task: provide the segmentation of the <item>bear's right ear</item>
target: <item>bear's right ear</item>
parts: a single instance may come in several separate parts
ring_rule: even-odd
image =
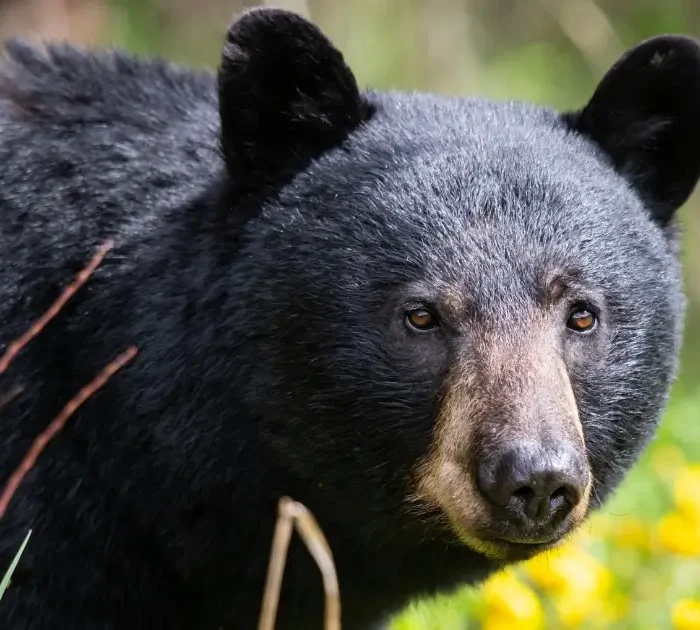
[[[325,151],[342,143],[347,136],[367,116],[368,108],[361,97],[355,78],[340,53],[316,26],[297,14],[279,9],[255,8],[244,13],[232,25],[228,31],[218,75],[222,149],[235,189],[241,193],[254,192],[270,185],[276,185],[302,168],[311,160]]]
[[[676,211],[692,193],[700,175],[700,47],[694,39],[682,36],[659,36],[641,43],[624,55],[604,76],[586,107],[565,117],[575,130],[591,138],[609,155],[614,165],[630,182],[640,194],[658,223],[664,226],[671,221]]]

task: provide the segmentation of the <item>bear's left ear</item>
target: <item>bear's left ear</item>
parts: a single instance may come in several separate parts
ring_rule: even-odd
[[[595,141],[607,152],[615,166],[637,189],[659,223],[665,225],[671,221],[676,211],[692,193],[700,174],[700,47],[694,39],[681,36],[659,36],[646,41],[627,52],[605,75],[588,104],[581,111],[564,115],[572,127]]]
[[[368,109],[361,96],[354,76],[340,53],[316,26],[297,14],[279,9],[257,8],[246,11],[232,25],[228,31],[218,75],[222,146],[229,172],[236,190],[242,193],[259,190],[269,185],[276,185],[302,168],[312,159],[327,150],[342,143],[347,136],[366,116]]]

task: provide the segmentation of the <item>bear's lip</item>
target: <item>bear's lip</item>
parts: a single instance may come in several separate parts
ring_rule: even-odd
[[[522,538],[507,536],[501,536],[494,539],[493,542],[503,542],[514,545],[533,546],[550,546],[557,543],[563,536],[555,534],[551,534],[548,536],[544,536],[540,538],[530,538],[526,537]]]
[[[512,546],[516,548],[530,549],[547,548],[551,547],[562,541],[566,536],[576,529],[577,523],[571,518],[570,514],[555,523],[534,523],[530,526],[525,526],[521,524],[499,520],[494,520],[486,527],[474,533],[485,542],[498,545]]]
[[[555,548],[566,539],[571,530],[571,527],[560,527],[555,531],[537,537],[536,532],[520,533],[519,537],[516,532],[492,531],[483,529],[479,531],[473,529],[469,530],[463,527],[455,526],[453,530],[462,544],[494,560],[509,563],[527,560],[541,553]]]
[[[567,537],[567,530],[563,529],[543,537],[518,537],[514,536],[487,534],[483,531],[480,536],[472,534],[472,541],[477,543],[477,549],[481,547],[487,550],[487,555],[505,562],[517,562],[529,559],[541,553],[553,549]]]
[[[545,541],[525,541],[513,540],[505,538],[492,538],[488,540],[489,544],[499,550],[497,553],[501,560],[509,562],[515,562],[527,560],[543,552],[550,550],[563,540],[563,537],[554,537]]]

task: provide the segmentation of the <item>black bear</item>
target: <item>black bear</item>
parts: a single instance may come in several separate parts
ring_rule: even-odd
[[[218,76],[114,52],[86,52],[62,44],[39,47],[11,40],[0,68],[0,346],[2,351],[46,309],[107,238],[116,243],[94,275],[1,378],[0,392],[24,388],[1,412],[0,481],[10,477],[32,441],[70,398],[120,351],[134,343],[140,354],[83,405],[40,458],[0,520],[0,567],[6,568],[29,528],[34,533],[0,609],[2,630],[244,629],[256,627],[278,499],[288,494],[313,510],[332,546],[340,579],[344,628],[355,630],[380,623],[412,598],[479,581],[495,569],[554,546],[612,492],[654,432],[675,373],[684,309],[674,216],[695,187],[700,169],[700,48],[689,37],[661,36],[642,43],[616,62],[581,111],[561,113],[530,104],[360,90],[341,54],[316,27],[294,13],[257,8],[241,15],[228,30]],[[278,628],[321,628],[323,597],[319,572],[299,542],[294,545],[286,572]]]

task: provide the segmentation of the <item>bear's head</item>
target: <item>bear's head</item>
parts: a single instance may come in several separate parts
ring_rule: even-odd
[[[525,558],[558,542],[615,488],[654,432],[676,370],[684,307],[674,217],[695,186],[700,170],[700,48],[691,38],[663,35],[640,44],[615,63],[581,111],[562,113],[526,104],[414,94],[361,92],[341,55],[318,29],[299,16],[279,10],[259,9],[246,12],[229,30],[219,74],[222,149],[229,172],[233,213],[253,207],[241,230],[232,290],[241,304],[237,319],[240,393],[276,463],[308,487],[313,509],[349,528],[357,538],[410,546],[425,540],[459,541],[496,560]]]

